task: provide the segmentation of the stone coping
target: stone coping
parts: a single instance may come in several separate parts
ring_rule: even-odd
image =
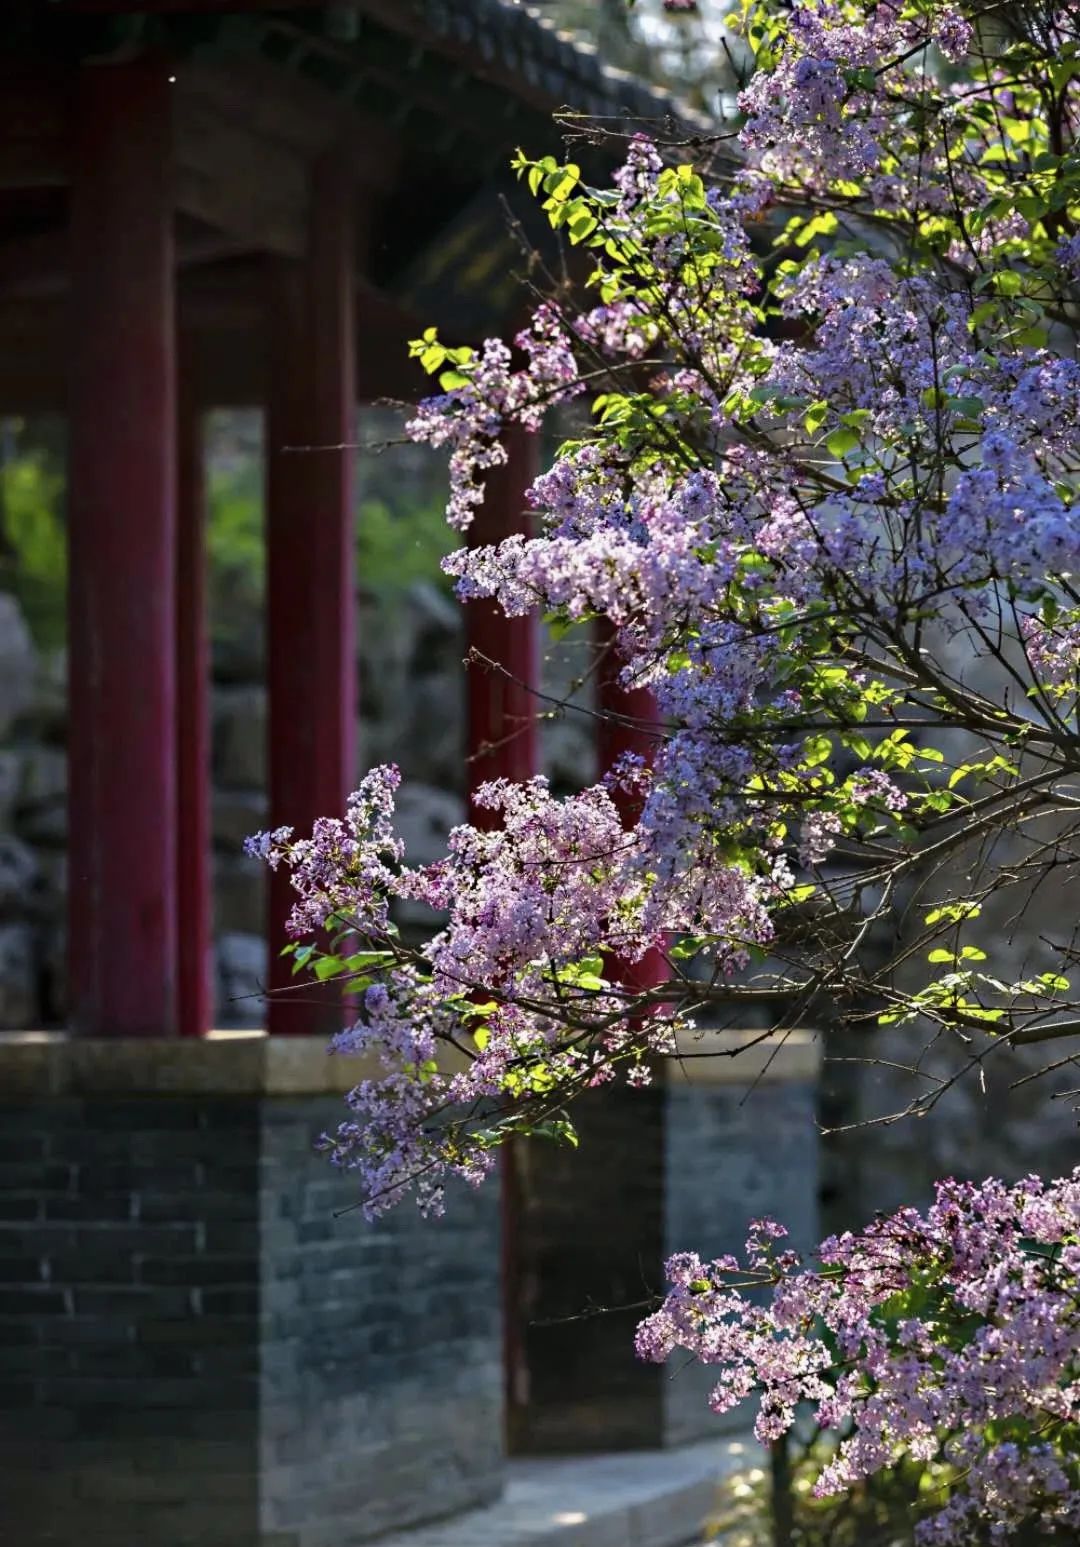
[[[717,1511],[721,1483],[767,1465],[763,1449],[749,1435],[737,1437],[729,1435],[672,1449],[562,1458],[512,1458],[507,1466],[507,1483],[503,1496],[493,1504],[435,1524],[376,1538],[368,1547],[682,1547],[689,1543],[701,1544]]]
[[[45,1095],[306,1095],[344,1093],[361,1080],[377,1074],[380,1066],[371,1058],[329,1054],[321,1037],[273,1036],[257,1032],[212,1032],[204,1038],[147,1038],[81,1039],[58,1032],[0,1032],[0,1100]],[[729,1030],[680,1038],[679,1054],[666,1061],[669,1081],[743,1086],[756,1081],[805,1081],[815,1078],[820,1059],[819,1043],[814,1034],[800,1029],[779,1035]]]

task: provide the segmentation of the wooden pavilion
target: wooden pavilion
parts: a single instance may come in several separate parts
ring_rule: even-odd
[[[0,22],[0,412],[66,409],[69,417],[70,987],[72,1031],[91,1037],[201,1035],[211,1024],[208,715],[200,416],[212,406],[263,404],[267,425],[267,523],[271,821],[306,828],[315,816],[340,811],[351,785],[356,702],[352,559],[356,403],[385,395],[416,396],[424,384],[405,343],[431,322],[462,338],[507,329],[519,296],[513,274],[521,264],[498,198],[514,146],[558,148],[550,112],[564,103],[585,114],[657,122],[671,105],[513,0],[379,0],[280,6],[250,0],[13,0]],[[472,745],[500,744],[476,773],[533,771],[529,705],[509,682],[484,676],[471,689]],[[514,529],[532,450],[518,443],[489,503],[484,536]],[[485,651],[528,677],[528,629],[472,609]],[[271,1028],[324,1030],[332,1008],[270,1000]],[[270,941],[280,942],[288,892],[274,889]]]
[[[405,343],[433,322],[451,339],[508,331],[519,305],[519,253],[498,201],[513,149],[558,150],[551,112],[563,104],[630,129],[670,117],[671,105],[514,0],[7,0],[0,15],[0,413],[68,412],[70,1037],[0,1037],[0,1530],[27,1547],[339,1547],[493,1500],[504,1484],[506,1444],[564,1450],[681,1444],[709,1421],[698,1393],[632,1361],[629,1313],[597,1323],[564,1316],[588,1303],[631,1304],[674,1246],[732,1247],[746,1212],[813,1210],[812,1058],[768,1059],[773,1122],[746,1124],[736,1089],[705,1074],[582,1112],[604,1161],[573,1172],[535,1165],[514,1185],[462,1199],[437,1229],[400,1210],[371,1230],[333,1214],[355,1200],[312,1151],[313,1136],[337,1123],[352,1061],[326,1059],[320,1037],[340,1007],[270,999],[270,1037],[211,1038],[208,699],[201,421],[211,407],[262,405],[266,420],[270,821],[298,827],[341,809],[354,778],[353,472],[356,404],[425,390]],[[471,603],[470,641],[508,673],[472,672],[468,688],[469,779],[535,772],[533,626]],[[518,529],[536,447],[517,435],[483,510],[481,541]],[[695,1528],[665,1507],[639,1539],[667,1547]],[[732,1209],[697,1219],[721,1171]],[[271,893],[271,960],[282,937],[286,896]],[[603,723],[605,762],[628,741],[618,722]]]

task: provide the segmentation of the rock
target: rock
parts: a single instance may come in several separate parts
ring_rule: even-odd
[[[22,770],[23,755],[20,750],[13,748],[0,750],[0,830],[10,827],[17,802],[23,775]]]
[[[420,782],[402,783],[396,802],[395,828],[405,843],[405,862],[411,865],[429,864],[442,857],[446,851],[446,839],[450,829],[466,819],[465,803],[462,797]],[[395,922],[409,934],[425,935],[440,923],[440,917],[424,904],[405,899],[396,901],[392,911]]]
[[[32,849],[18,838],[10,834],[0,836],[0,912],[7,916],[32,914],[39,909],[42,901],[43,879],[39,863]]]
[[[29,629],[16,597],[7,592],[0,592],[0,736],[6,735],[14,721],[28,709],[33,700],[38,668],[38,658]]]
[[[261,936],[243,932],[225,932],[217,941],[218,1022],[223,1026],[261,1026],[265,1019],[265,990],[267,985],[269,960],[267,943]]]
[[[577,714],[570,708],[557,718],[540,720],[541,761],[544,770],[555,789],[576,791],[594,782],[597,776],[597,764],[595,740],[595,721]]]
[[[67,841],[67,758],[65,752],[57,748],[43,745],[33,745],[26,748],[22,758],[22,774],[14,821],[15,830],[28,841],[42,845],[61,846]]]
[[[63,1025],[67,1017],[67,932],[62,920],[63,908],[61,903],[58,916],[54,912],[53,923],[44,930],[41,942],[41,976],[42,1016],[46,1025]]]
[[[68,676],[67,651],[62,647],[43,654],[37,664],[31,703],[21,718],[23,723],[31,727],[37,739],[57,742],[62,741],[66,732],[67,718]]]
[[[35,1029],[40,1023],[41,1014],[38,993],[38,963],[34,929],[26,923],[0,924],[0,1030]]]
[[[229,598],[225,611],[230,614],[227,629],[216,634],[212,643],[212,671],[215,683],[236,684],[249,684],[262,678],[265,671],[265,625],[262,615],[236,598]]]
[[[407,778],[416,779],[435,787],[463,789],[465,782],[465,689],[464,670],[460,668],[451,673],[421,678],[410,685],[405,706],[407,710],[397,734],[396,743],[400,751],[397,757]]]
[[[244,839],[267,826],[268,802],[266,794],[259,790],[228,790],[218,789],[213,792],[212,805],[212,837],[215,845],[234,855],[241,855]]]
[[[463,616],[462,607],[448,591],[430,581],[416,581],[409,586],[406,594],[408,603],[419,622],[424,626],[439,629],[449,637],[463,633]]]
[[[213,702],[213,763],[215,783],[224,789],[245,790],[265,788],[267,780],[267,695],[264,687],[250,686],[216,689]]]
[[[396,830],[405,843],[406,863],[413,865],[430,864],[446,853],[446,838],[451,828],[463,822],[466,817],[464,801],[451,793],[420,782],[402,783],[396,802]]]
[[[215,926],[217,931],[261,934],[266,926],[267,869],[263,862],[244,856],[234,857],[217,856],[214,867]]]
[[[45,900],[44,906],[49,915],[61,921],[64,915],[67,894],[68,874],[68,860],[66,851],[54,848],[46,848],[38,851],[37,858],[41,869]]]

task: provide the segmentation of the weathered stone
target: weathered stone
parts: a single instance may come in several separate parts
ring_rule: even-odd
[[[38,964],[34,929],[27,923],[0,924],[0,1030],[33,1029],[40,1021],[40,1008],[38,1000]]]
[[[440,632],[449,638],[462,634],[462,608],[446,590],[430,582],[416,581],[408,589],[406,595],[409,608],[418,626]]]
[[[67,960],[67,933],[64,921],[63,895],[53,911],[51,917],[38,936],[41,953],[41,1016],[43,1024],[49,1026],[64,1025],[67,1013],[68,967]],[[66,885],[66,859],[64,869],[64,880]]]
[[[258,790],[234,790],[218,789],[213,792],[212,807],[212,835],[214,844],[236,856],[242,853],[244,839],[267,826],[268,801],[265,792]]]
[[[25,727],[31,728],[36,739],[54,742],[61,740],[65,734],[67,721],[68,666],[66,648],[57,648],[40,656],[35,673],[32,700],[20,718]]]
[[[220,688],[214,693],[213,716],[213,762],[216,781],[222,788],[242,790],[265,788],[267,773],[267,694],[262,686]]]
[[[408,714],[399,727],[400,762],[405,776],[450,789],[459,789],[463,786],[465,749],[464,730],[465,681],[464,668],[456,667],[442,674],[419,679],[409,687],[407,697]]]
[[[223,684],[249,684],[262,678],[265,670],[265,627],[262,608],[246,607],[238,598],[232,600],[227,628],[214,638],[212,649],[212,671],[215,682]]]
[[[23,751],[21,762],[21,777],[14,821],[15,829],[20,836],[33,843],[55,846],[64,845],[67,837],[67,758],[64,750],[48,745],[32,744]]]
[[[408,863],[418,865],[431,864],[445,853],[447,836],[451,828],[465,821],[465,807],[462,799],[442,789],[418,782],[402,784],[397,796],[395,826],[404,843]]]
[[[67,893],[68,879],[68,860],[66,851],[54,848],[46,848],[36,851],[46,896],[45,908],[58,919],[62,916]]]
[[[0,829],[9,827],[12,821],[13,812],[18,799],[22,776],[22,752],[15,748],[0,749]]]
[[[0,836],[0,916],[25,916],[39,912],[43,901],[43,877],[39,862],[31,847],[11,834]]]
[[[597,775],[594,728],[595,722],[569,710],[554,718],[542,718],[540,722],[540,741],[542,766],[553,786],[560,789],[577,790],[594,782]]]
[[[266,866],[259,861],[243,857],[238,858],[218,856],[214,866],[214,895],[216,928],[220,933],[235,932],[256,935],[264,930],[266,918],[267,876]]]
[[[265,938],[259,935],[230,931],[221,935],[217,942],[218,1025],[227,1026],[260,1026],[266,1020],[265,995],[268,978],[268,947]]]
[[[5,735],[13,723],[29,706],[33,699],[38,662],[30,631],[16,597],[7,592],[0,592],[0,736]]]

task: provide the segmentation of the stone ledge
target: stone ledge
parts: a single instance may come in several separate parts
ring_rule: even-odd
[[[506,1492],[496,1504],[432,1525],[377,1538],[368,1547],[680,1547],[703,1540],[703,1526],[716,1511],[720,1484],[732,1475],[763,1463],[763,1451],[753,1440],[726,1437],[665,1451],[647,1451],[555,1459],[514,1459],[508,1464]]]
[[[321,1038],[269,1036],[261,1032],[217,1033],[201,1038],[80,1039],[59,1033],[0,1033],[0,1094],[5,1098],[96,1095],[311,1095],[346,1092],[375,1068],[368,1060],[331,1056]]]
[[[795,1028],[779,1033],[731,1029],[717,1030],[703,1029],[695,1034],[680,1034],[677,1040],[678,1053],[666,1061],[668,1082],[737,1085],[765,1082],[803,1082],[816,1080],[820,1068],[822,1049],[820,1035],[808,1029]]]
[[[148,1038],[84,1039],[48,1032],[0,1033],[0,1097],[111,1095],[255,1095],[278,1096],[345,1093],[363,1079],[378,1075],[381,1067],[374,1058],[329,1054],[321,1038],[274,1036],[258,1032],[212,1032],[205,1038]],[[668,1081],[742,1085],[760,1081],[806,1081],[815,1078],[820,1060],[819,1045],[811,1032],[798,1030],[776,1036],[737,1031],[707,1032],[680,1040],[678,1055],[666,1060]]]

